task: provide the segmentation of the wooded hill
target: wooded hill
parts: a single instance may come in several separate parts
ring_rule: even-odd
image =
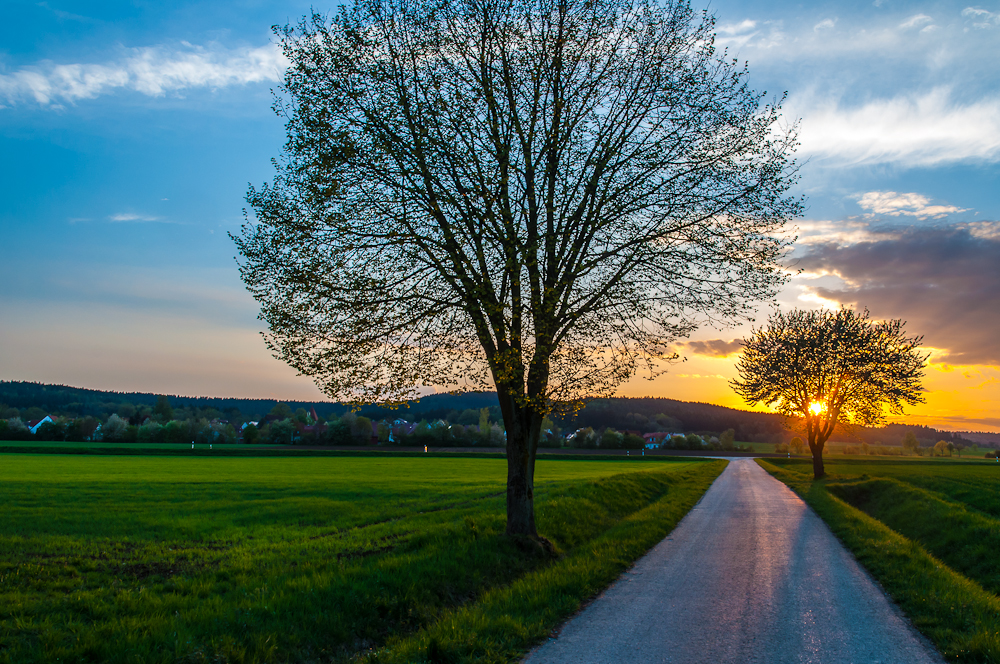
[[[617,398],[591,400],[575,417],[556,420],[563,431],[586,427],[637,431],[641,433],[660,431],[714,434],[733,428],[738,441],[767,442],[786,442],[797,433],[785,428],[783,418],[775,414],[739,410],[710,404],[662,398]],[[153,407],[159,395],[152,393],[106,391],[30,382],[0,381],[0,417],[20,416],[25,419],[46,414],[76,417],[90,415],[103,420],[125,405]],[[446,419],[455,420],[464,410],[490,408],[492,421],[500,420],[496,394],[492,392],[427,395],[407,408],[393,409],[366,407],[358,413],[374,420],[402,418],[411,421]],[[923,445],[932,445],[939,440],[971,444],[972,438],[923,426],[895,424],[876,429],[860,428],[835,433],[834,440],[898,446],[907,432],[912,432]],[[231,420],[261,420],[279,401],[271,399],[249,399],[168,395],[172,406],[203,410],[212,409]],[[314,408],[321,417],[339,416],[350,410],[347,406],[329,402],[285,401],[292,410]],[[973,434],[978,442],[996,446],[1000,436],[992,440]]]

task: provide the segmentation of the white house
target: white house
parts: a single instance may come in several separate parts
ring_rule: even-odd
[[[31,434],[34,435],[40,427],[43,424],[47,422],[54,422],[50,414],[45,416],[45,417],[39,420],[35,421],[28,421],[28,428]]]

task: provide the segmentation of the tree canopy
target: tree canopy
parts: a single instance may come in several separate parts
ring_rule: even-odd
[[[817,478],[823,475],[822,450],[838,423],[851,423],[871,427],[883,422],[888,414],[902,414],[904,406],[923,402],[921,382],[927,357],[918,350],[923,337],[906,337],[902,320],[872,321],[868,312],[842,308],[836,311],[829,310],[778,312],[771,316],[767,326],[754,332],[744,343],[744,349],[736,367],[739,375],[730,385],[751,406],[760,403],[771,406],[784,415],[803,422],[814,461],[814,473]]]
[[[508,441],[508,531],[533,534],[532,476],[541,420],[553,406],[609,394],[639,370],[654,376],[673,355],[669,344],[707,320],[727,324],[750,316],[754,300],[771,298],[784,278],[777,260],[787,245],[782,226],[802,208],[787,192],[794,179],[795,128],[781,125],[780,109],[747,86],[747,71],[714,51],[714,20],[680,1],[570,0],[360,0],[331,18],[315,15],[277,32],[290,65],[275,109],[287,119],[288,139],[273,183],[247,193],[254,215],[237,238],[243,280],[260,305],[268,345],[277,356],[310,377],[333,399],[357,403],[399,403],[415,397],[426,384],[452,390],[497,388]],[[515,519],[510,501],[523,503]]]

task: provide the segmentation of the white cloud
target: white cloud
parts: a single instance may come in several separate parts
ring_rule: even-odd
[[[161,217],[128,213],[118,213],[108,217],[109,220],[115,222],[147,222],[162,221]]]
[[[802,292],[798,295],[797,299],[802,302],[815,308],[834,310],[839,309],[842,303],[832,299],[826,298],[822,296],[812,288],[807,286],[801,286]]]
[[[875,215],[897,216],[903,215],[921,218],[933,217],[937,218],[954,213],[967,211],[967,209],[949,205],[932,205],[929,197],[916,193],[899,193],[891,191],[873,191],[862,194],[858,198],[859,206]]]
[[[924,14],[918,14],[910,17],[898,26],[902,29],[907,29],[919,26],[932,21],[931,17]]]
[[[757,21],[746,19],[738,23],[730,24],[719,24],[716,28],[717,32],[728,35],[741,34],[752,30],[757,26]]]
[[[1000,161],[1000,98],[985,99],[965,104],[953,101],[949,89],[939,88],[922,95],[902,95],[889,99],[871,101],[853,108],[843,108],[834,100],[805,95],[791,98],[785,106],[788,117],[802,117],[800,153],[830,162],[834,165],[891,164],[907,167],[926,166],[965,161]]]
[[[198,87],[218,87],[279,80],[288,64],[277,45],[271,44],[262,47],[226,50],[216,46],[202,47],[184,43],[181,50],[172,50],[162,46],[129,49],[127,55],[118,61],[104,64],[59,64],[45,62],[0,76],[0,101],[9,104],[32,101],[42,105],[54,105],[92,98],[121,89],[132,90],[150,96],[161,96],[169,92]]]
[[[864,242],[873,242],[894,237],[893,233],[889,231],[871,229],[868,220],[801,220],[796,225],[798,235],[796,245],[828,244],[834,243],[841,247]]]
[[[814,33],[824,29],[831,29],[835,27],[837,20],[836,18],[833,19],[827,18],[817,23],[813,28]]]
[[[1000,24],[1000,13],[996,13],[976,7],[967,7],[961,12],[961,16],[973,19],[973,26],[980,29],[989,28]]]

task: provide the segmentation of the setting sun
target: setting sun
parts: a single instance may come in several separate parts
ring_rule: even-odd
[[[826,411],[826,406],[823,402],[814,401],[809,404],[809,410],[813,415],[818,415]]]

